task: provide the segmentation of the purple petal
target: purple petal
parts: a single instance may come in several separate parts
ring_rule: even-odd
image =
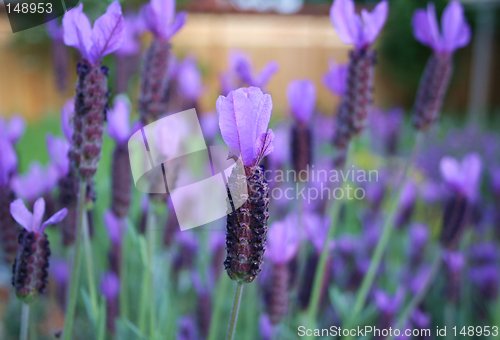
[[[141,33],[142,25],[142,21],[141,16],[137,15],[125,15],[124,18],[124,26],[122,43],[116,52],[118,55],[122,55],[126,56],[130,55],[134,55],[140,52],[141,45],[140,44],[139,34]]]
[[[48,225],[52,225],[57,224],[63,220],[66,216],[68,212],[66,208],[63,208],[54,214],[42,224],[40,231],[41,232],[43,233],[45,229]]]
[[[450,157],[445,157],[441,160],[440,165],[440,170],[441,174],[445,181],[452,183],[456,183],[461,181],[460,168],[458,161]]]
[[[359,20],[355,12],[355,8],[353,0],[335,0],[332,5],[330,11],[330,19],[337,33],[342,41],[347,44],[356,44],[360,36],[360,32],[361,28]]]
[[[439,32],[436,15],[435,8],[433,4],[429,2],[427,10],[419,10],[415,11],[412,22],[413,28],[413,32],[416,39],[423,44],[428,46],[436,50],[439,50],[441,46]]]
[[[104,218],[105,226],[107,230],[109,238],[113,244],[118,244],[121,242],[122,228],[122,224],[123,222],[110,211],[106,211]]]
[[[45,212],[45,201],[42,196],[36,200],[33,207],[32,227],[31,228],[32,231],[40,231],[40,229]]]
[[[100,17],[95,22],[92,32],[92,42],[93,44],[90,53],[90,61],[93,63],[97,63],[105,56],[117,50],[121,45],[123,37],[124,26],[125,26],[123,17],[121,7],[118,1],[114,1],[107,9],[107,11]]]
[[[230,153],[237,155],[240,153],[240,144],[234,109],[233,100],[233,92],[230,92],[227,97],[221,96],[217,99],[216,104],[216,110],[218,114],[219,118],[219,127],[221,131],[222,138],[230,150]]]
[[[191,57],[187,57],[178,67],[177,79],[180,91],[183,97],[189,100],[195,101],[200,97],[203,91],[202,77],[199,70],[195,60]]]
[[[83,12],[83,3],[66,12],[63,18],[64,43],[67,45],[78,49],[83,57],[89,59],[91,46],[92,46],[92,31],[90,23],[87,17]]]
[[[25,123],[23,118],[19,116],[14,116],[8,121],[0,118],[0,136],[4,137],[12,143],[15,144],[22,136],[24,132],[25,128]]]
[[[462,161],[462,168],[464,179],[465,191],[467,195],[471,200],[475,200],[477,195],[477,191],[479,186],[482,170],[482,165],[481,158],[476,154],[468,154]]]
[[[31,231],[33,216],[26,207],[22,200],[18,199],[16,200],[10,204],[10,212],[15,221],[25,229],[28,231]]]
[[[309,121],[314,111],[316,103],[316,90],[313,83],[308,80],[298,80],[292,82],[288,87],[287,94],[288,98],[288,102],[292,113],[297,120],[303,123],[305,123]]]
[[[255,153],[257,158],[255,161],[256,165],[257,164],[265,157],[270,154],[274,151],[274,142],[275,136],[272,130],[270,128],[267,132],[262,134],[258,139],[256,143],[255,149]]]
[[[62,27],[58,25],[57,20],[50,20],[46,25],[47,32],[51,39],[56,40],[62,40],[63,36],[63,31]]]
[[[74,98],[67,100],[62,109],[61,116],[61,124],[62,130],[68,142],[72,143],[73,127],[74,105]]]
[[[324,85],[332,92],[338,96],[342,96],[345,94],[347,86],[347,81],[348,69],[346,64],[336,64],[333,60],[330,63],[329,71],[324,75],[323,80]]]
[[[383,27],[386,21],[388,13],[388,5],[387,1],[382,1],[374,8],[372,12],[362,11],[362,16],[364,28],[363,32],[364,40],[364,44],[372,44],[375,40],[379,34]]]
[[[279,70],[279,66],[278,63],[274,62],[269,62],[263,69],[253,82],[255,84],[250,84],[252,85],[263,88],[268,84],[272,76]]]
[[[120,290],[120,282],[119,277],[115,274],[111,272],[107,272],[103,277],[101,281],[100,288],[101,292],[107,300],[111,300],[115,299],[118,295]]]
[[[63,177],[68,174],[69,168],[69,161],[68,154],[70,147],[69,143],[64,139],[55,137],[49,134],[46,139],[47,143],[47,147],[52,166],[54,166],[58,173],[59,178]]]
[[[5,185],[9,182],[10,177],[17,167],[17,157],[14,148],[11,143],[7,140],[0,136],[0,185]]]
[[[115,100],[113,108],[108,112],[108,131],[110,136],[119,144],[125,143],[128,139],[131,131],[129,119],[130,115],[130,103],[126,95],[118,95]]]
[[[470,28],[465,19],[462,5],[458,1],[454,0],[449,3],[442,15],[442,23],[443,46],[445,50],[451,52],[458,48],[462,47],[468,44],[470,40]]]
[[[185,12],[179,12],[175,17],[173,23],[169,26],[167,31],[166,34],[167,39],[169,39],[172,37],[184,26],[187,19],[187,13]]]
[[[27,173],[22,175],[16,175],[12,180],[12,188],[18,197],[25,199],[27,201],[33,201],[39,197],[41,197],[51,188],[48,186],[53,184],[53,178],[49,178],[51,174],[48,172],[48,168],[43,168],[39,163],[35,162],[31,164],[31,165]]]
[[[274,222],[269,231],[268,242],[267,247],[268,257],[275,263],[281,264],[286,263],[292,259],[297,254],[300,239],[297,227],[297,216],[290,216],[283,221]]]

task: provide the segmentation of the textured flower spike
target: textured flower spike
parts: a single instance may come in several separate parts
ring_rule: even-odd
[[[15,195],[11,187],[10,182],[11,178],[17,167],[17,157],[11,141],[7,140],[4,136],[0,135],[0,241],[2,248],[5,262],[10,265],[14,260],[17,248],[17,237],[18,229],[15,222],[10,215],[9,207],[11,202],[15,199]]]
[[[175,0],[151,0],[150,3],[144,6],[141,12],[145,26],[153,33],[154,38],[149,48],[146,52],[141,75],[141,91],[139,101],[139,108],[142,125],[146,125],[156,120],[162,115],[166,113],[168,88],[172,74],[172,62],[170,38],[181,29],[185,22],[186,18],[186,13],[175,14]]]
[[[25,129],[25,123],[23,118],[19,116],[15,116],[8,121],[4,118],[0,118],[0,136],[1,136],[12,143],[15,144],[23,134]]]
[[[266,294],[266,309],[272,324],[275,325],[279,323],[287,313],[288,305],[290,273],[288,263],[296,256],[299,247],[300,239],[296,216],[290,216],[284,220],[276,222],[271,226],[268,237],[266,257],[270,260],[272,264],[270,280]]]
[[[371,47],[385,24],[388,13],[388,5],[386,1],[380,2],[372,12],[362,11],[360,15],[356,14],[353,0],[335,0],[331,8],[330,15],[332,23],[341,39],[344,43],[354,45],[354,50],[351,51],[347,74],[347,86],[336,118],[337,122],[334,138],[334,143],[341,153],[334,162],[337,167],[345,163],[345,155],[348,144],[353,137],[362,131],[372,100],[373,92],[374,67],[376,59],[375,51]]]
[[[32,214],[26,207],[23,202],[19,199],[11,203],[10,208],[12,216],[22,228],[18,240],[18,247],[17,256],[13,266],[13,272],[12,283],[15,288],[18,297],[29,302],[37,295],[44,292],[47,285],[50,250],[48,238],[44,231],[47,226],[61,222],[65,217],[67,213],[67,209],[62,209],[42,223],[45,212],[45,201],[41,198],[34,203]]]
[[[413,31],[416,39],[420,42],[432,48],[434,53],[430,58],[423,73],[416,98],[415,105],[414,126],[420,130],[426,130],[431,124],[437,120],[441,109],[444,97],[448,88],[450,79],[452,74],[452,55],[456,49],[466,46],[470,40],[470,28],[465,19],[462,6],[459,1],[453,0],[448,5],[443,13],[441,23],[441,33],[436,18],[435,6],[431,3],[428,4],[427,10],[417,10],[414,15],[413,20]]]
[[[291,136],[291,140],[292,146],[291,151],[291,155],[293,167],[296,172],[301,174],[305,174],[304,170],[312,163],[312,138],[310,124],[309,124],[315,108],[316,102],[316,90],[313,83],[307,80],[297,80],[289,84],[287,92],[288,100],[291,112],[295,119],[295,122],[292,127]]]
[[[75,47],[80,51],[82,58],[77,67],[78,80],[76,90],[73,124],[74,128],[71,155],[72,166],[77,170],[81,179],[90,182],[96,171],[101,154],[103,127],[108,101],[107,75],[109,70],[105,67],[101,67],[100,62],[104,56],[113,52],[121,45],[124,24],[119,3],[115,1],[108,8],[105,14],[97,19],[92,30],[89,21],[83,11],[82,4],[68,11],[63,18],[64,40],[67,45]]]
[[[329,65],[329,69],[327,73],[323,77],[323,84],[334,94],[341,97],[346,93],[347,83],[348,68],[347,64],[338,64],[333,61],[331,61]]]
[[[224,265],[231,279],[241,282],[252,282],[260,271],[265,247],[269,205],[269,188],[264,174],[264,170],[259,164],[263,157],[272,152],[273,134],[268,128],[272,107],[272,100],[270,95],[262,93],[260,89],[253,87],[249,88],[242,88],[229,93],[227,97],[220,96],[216,104],[222,137],[230,150],[230,157],[236,157],[240,155],[242,159],[246,178],[240,175],[241,169],[235,168],[228,181],[228,191],[233,193],[242,191],[237,189],[247,185],[248,197],[230,197],[229,202],[231,207],[227,219],[227,230],[226,239],[227,255]],[[245,202],[241,207],[235,210],[233,204],[236,200]]]
[[[113,108],[108,113],[108,128],[109,134],[116,142],[112,158],[112,165],[111,174],[112,182],[111,203],[113,213],[119,218],[126,218],[130,207],[132,179],[127,141],[131,133],[130,120],[129,122],[130,112],[130,103],[128,99],[124,94],[116,97]]]
[[[456,160],[449,157],[442,158],[440,165],[441,174],[447,186],[451,189],[452,193],[448,198],[445,206],[440,239],[441,243],[447,248],[452,248],[456,246],[463,231],[469,221],[471,209],[477,200],[478,192],[481,176],[482,166],[480,157],[476,154],[469,154],[460,163]]]

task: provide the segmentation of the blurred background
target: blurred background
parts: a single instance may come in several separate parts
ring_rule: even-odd
[[[348,47],[339,40],[333,29],[328,16],[331,1],[311,0],[178,0],[178,7],[189,12],[187,24],[173,40],[175,54],[180,57],[193,56],[201,68],[206,88],[201,103],[201,111],[211,111],[220,91],[219,78],[221,73],[228,68],[229,51],[238,50],[248,54],[256,68],[261,69],[269,60],[279,63],[279,72],[272,78],[268,88],[276,103],[277,113],[286,106],[286,86],[293,79],[308,78],[316,83],[318,90],[318,108],[324,112],[333,112],[336,101],[322,84],[321,79],[331,61],[344,62],[347,58]],[[72,86],[66,86],[63,92],[58,91],[56,73],[51,65],[55,51],[44,26],[38,27],[15,34],[11,33],[3,5],[0,16],[0,114],[4,116],[18,113],[33,121],[46,115],[57,114],[62,104],[72,94]],[[499,51],[500,25],[498,21],[499,2],[495,0],[469,0],[464,2],[467,16],[474,34],[472,44],[455,56],[455,76],[443,110],[465,117],[468,113],[473,118],[494,117],[500,106],[500,99],[496,90],[500,85],[500,70],[499,59],[495,57]],[[379,43],[379,66],[377,70],[376,103],[382,107],[389,105],[410,109],[419,79],[430,50],[416,42],[411,33],[411,15],[416,8],[426,6],[424,1],[392,1],[390,3],[390,17]],[[66,51],[72,60],[66,64],[67,83],[71,85],[75,80],[76,51]],[[106,1],[89,0],[83,2],[88,13],[101,13],[107,5]],[[125,11],[138,9],[145,1],[129,0],[121,2]],[[447,0],[434,1],[439,12],[443,9]],[[357,1],[361,6],[369,5],[374,1]],[[137,94],[137,87],[128,88],[132,95]],[[149,35],[144,35],[143,41],[146,45]]]

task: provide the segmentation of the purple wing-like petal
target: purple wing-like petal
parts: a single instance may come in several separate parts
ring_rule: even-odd
[[[275,137],[274,132],[270,129],[269,128],[268,132],[262,134],[258,139],[255,147],[257,159],[255,160],[257,164],[258,163],[266,156],[270,154],[274,151],[274,141]]]
[[[254,80],[252,85],[263,88],[268,84],[272,76],[279,70],[279,66],[277,62],[270,62],[264,67],[260,73]]]
[[[45,229],[48,225],[52,225],[56,224],[60,222],[66,217],[67,213],[68,212],[66,208],[64,208],[60,210],[53,215],[43,223],[39,231],[43,233]]]
[[[217,99],[216,104],[216,108],[219,118],[219,127],[221,131],[222,138],[229,148],[231,154],[239,155],[240,151],[240,144],[238,132],[234,110],[233,99],[233,92],[230,92],[227,97],[221,96]]]
[[[87,17],[83,12],[83,3],[66,12],[63,18],[63,39],[65,44],[78,49],[83,57],[88,59],[90,56],[90,51],[92,44],[92,32],[91,25]]]
[[[255,88],[246,88],[235,90],[233,93],[233,99],[235,119],[240,143],[239,148],[243,162],[246,166],[252,164],[256,157],[255,150],[255,145],[257,138],[256,132],[257,130],[257,126],[258,112],[256,112],[256,106],[257,94],[256,90],[260,91],[259,89],[254,87]]]
[[[309,121],[314,111],[316,103],[316,90],[313,83],[307,80],[299,80],[291,83],[288,87],[287,93],[288,101],[292,113],[297,120],[304,123]]]
[[[68,154],[70,147],[69,143],[64,139],[55,137],[49,134],[47,137],[47,147],[51,162],[55,167],[58,173],[58,177],[63,177],[68,173],[69,169],[69,163]]]
[[[187,57],[179,66],[177,76],[180,91],[183,96],[184,97],[189,100],[196,100],[199,98],[203,91],[202,77],[198,68],[196,62],[192,57]]]
[[[379,34],[383,27],[386,21],[388,13],[388,3],[384,0],[377,5],[372,12],[362,11],[363,26],[363,31],[364,43],[368,44],[372,44],[375,40]]]
[[[423,44],[428,46],[436,50],[440,50],[441,46],[439,31],[436,15],[435,8],[433,4],[429,3],[427,9],[428,10],[419,10],[415,11],[412,22],[413,28],[413,32],[416,39]]]
[[[113,272],[109,272],[105,274],[101,280],[100,288],[101,292],[107,300],[111,300],[115,299],[118,295],[120,290],[120,280],[118,276],[114,273]]]
[[[348,72],[347,65],[341,64],[336,64],[333,60],[330,64],[329,71],[324,75],[323,80],[324,85],[332,92],[338,96],[344,96],[347,86],[347,78]]]
[[[10,212],[15,221],[25,229],[28,231],[31,231],[33,216],[28,210],[25,205],[21,199],[16,200],[10,204]]]
[[[113,108],[108,112],[108,131],[110,136],[118,143],[122,143],[126,142],[130,135],[130,124],[129,120],[130,112],[130,104],[127,97],[124,95],[120,95],[116,97]]]
[[[15,170],[17,166],[17,157],[14,148],[11,143],[11,142],[0,136],[0,185],[4,185],[8,183],[11,175]]]
[[[275,222],[269,231],[267,251],[269,252],[268,257],[275,263],[286,263],[292,259],[297,253],[300,239],[298,231],[296,228],[297,224],[297,220],[296,216],[289,216],[283,221]]]
[[[121,226],[122,222],[119,218],[114,215],[111,211],[107,211],[104,216],[104,220],[106,229],[108,233],[108,235],[110,239],[113,244],[117,244],[121,242],[122,228]]]
[[[468,154],[462,161],[462,170],[464,178],[464,188],[465,192],[470,199],[474,201],[476,198],[481,176],[482,169],[482,165],[481,158],[476,154]]]
[[[442,38],[443,48],[447,51],[451,52],[458,48],[462,47],[468,44],[470,40],[470,29],[465,19],[462,6],[457,0],[452,0],[448,5],[443,13],[442,20]]]
[[[44,218],[45,210],[45,201],[42,196],[42,198],[37,199],[34,204],[33,209],[32,225],[31,230],[36,232],[41,231],[41,227],[43,216]]]
[[[442,176],[447,182],[454,183],[460,182],[461,175],[460,172],[460,166],[458,162],[454,159],[450,157],[445,157],[441,160],[440,165],[440,171]]]
[[[21,138],[24,132],[25,128],[25,123],[23,118],[19,116],[15,116],[8,121],[0,122],[0,134],[6,137],[10,142],[15,143]]]
[[[187,19],[187,13],[185,12],[179,12],[174,18],[173,22],[167,28],[166,35],[165,33],[166,39],[170,39],[172,37],[183,27]]]
[[[123,40],[124,22],[121,7],[118,1],[114,1],[103,15],[96,20],[92,32],[92,42],[93,44],[90,53],[90,61],[93,63],[97,63],[102,57],[115,51],[119,48]]]
[[[354,2],[351,0],[335,0],[332,5],[330,12],[330,19],[337,33],[342,41],[347,44],[356,44],[357,40],[359,39],[361,27],[360,25],[360,21],[355,12]]]

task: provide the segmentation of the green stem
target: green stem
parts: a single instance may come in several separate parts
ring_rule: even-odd
[[[20,335],[19,339],[22,340],[28,340],[29,328],[30,307],[27,303],[22,303],[21,320]]]
[[[69,291],[68,302],[66,308],[66,312],[64,324],[63,340],[71,340],[72,338],[77,299],[78,299],[80,279],[81,269],[81,260],[82,235],[78,235],[82,232],[82,228],[85,209],[86,191],[86,186],[81,183],[79,185],[79,192],[77,200],[77,217],[76,224],[77,236],[75,242],[72,266],[72,270]]]
[[[221,318],[224,305],[224,298],[228,289],[228,284],[230,281],[225,275],[225,273],[221,273],[218,281],[215,295],[214,310],[210,323],[209,333],[208,340],[214,340],[218,339],[219,331],[219,326],[221,323]]]
[[[233,305],[231,313],[230,321],[228,327],[227,335],[226,336],[226,340],[233,340],[234,338],[237,323],[239,310],[240,306],[243,289],[243,283],[237,281],[236,286],[235,293],[233,301]]]
[[[396,183],[395,188],[398,188],[398,193],[395,198],[391,203],[388,215],[384,222],[382,230],[382,234],[377,244],[367,273],[364,277],[356,298],[352,313],[346,324],[347,328],[352,327],[364,306],[369,292],[373,284],[382,259],[390,240],[397,215],[397,210],[406,179],[417,154],[421,142],[423,137],[422,133],[418,131],[413,151],[409,159],[406,163],[401,178]]]
[[[93,260],[92,247],[90,239],[90,234],[88,224],[87,215],[88,214],[84,213],[82,226],[84,255],[85,257],[86,270],[88,287],[92,310],[93,317],[97,316],[98,310],[98,300],[97,295],[95,275]],[[85,182],[80,185],[85,186]]]
[[[147,323],[148,314],[149,312],[150,322],[149,326],[152,326],[153,311],[154,305],[151,298],[152,288],[152,270],[153,250],[154,238],[153,229],[155,225],[154,218],[154,209],[149,208],[146,217],[146,235],[145,250],[144,273],[141,290],[141,299],[139,313],[139,327],[143,335],[147,333],[148,326]],[[154,329],[150,330],[154,332]],[[148,309],[151,304],[152,306]]]
[[[128,231],[130,227],[130,222],[126,219],[126,231],[122,242],[120,259],[121,259],[120,264],[120,281],[121,283],[119,299],[120,307],[120,315],[125,319],[129,319],[128,296],[127,284],[128,282],[127,257],[127,252],[122,250],[127,246],[127,239]]]

